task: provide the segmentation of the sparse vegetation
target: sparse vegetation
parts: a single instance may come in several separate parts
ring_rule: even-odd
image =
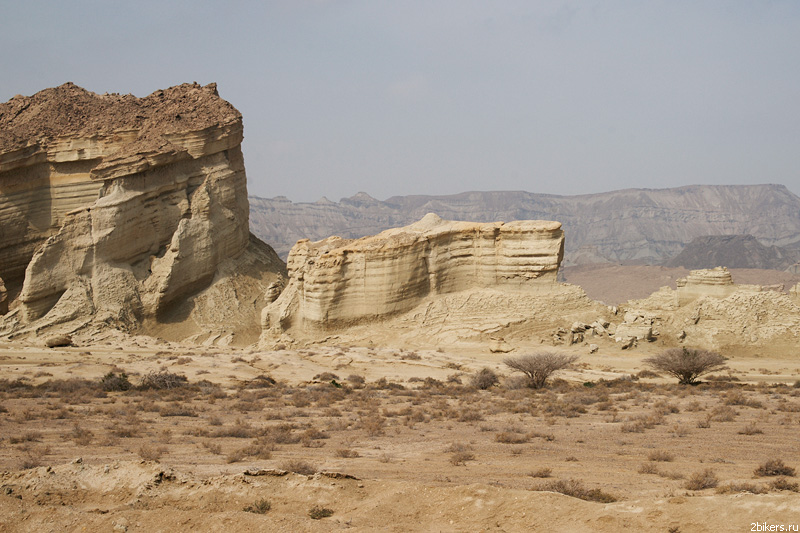
[[[308,514],[310,518],[316,520],[332,516],[335,512],[331,509],[327,508],[317,505],[315,505],[309,510]]]
[[[780,459],[770,459],[757,467],[754,471],[754,475],[759,477],[770,476],[795,476],[795,469],[787,465]]]
[[[547,352],[541,352],[535,354],[503,359],[503,363],[511,369],[515,371],[522,372],[527,378],[528,386],[535,389],[540,389],[544,387],[549,377],[557,371],[565,368],[577,360],[579,356],[573,355],[566,355]]]
[[[694,348],[683,347],[667,349],[655,356],[644,359],[644,363],[659,371],[664,372],[678,378],[680,384],[689,385],[695,384],[700,377],[709,373],[725,368],[726,358],[715,352]]]
[[[713,469],[705,469],[705,470],[692,474],[685,484],[685,488],[689,490],[702,490],[710,488],[714,488],[718,485],[719,480]]]
[[[258,499],[254,503],[243,508],[243,511],[258,514],[266,514],[271,508],[271,504],[269,500],[263,499]]]
[[[482,390],[486,390],[497,384],[499,382],[499,378],[495,372],[488,367],[484,367],[475,374],[474,374],[470,380],[470,384],[477,389]]]
[[[611,503],[617,501],[616,497],[597,488],[593,489],[587,489],[580,480],[568,479],[570,480],[555,480],[543,483],[533,490],[556,492],[583,500],[604,503]]]

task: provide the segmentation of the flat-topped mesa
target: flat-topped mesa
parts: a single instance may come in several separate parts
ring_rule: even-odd
[[[502,291],[521,292],[533,290],[538,286],[556,283],[559,265],[563,257],[564,237],[559,221],[526,221],[482,223],[446,221],[433,214],[429,214],[410,226],[385,231],[377,235],[354,240],[333,237],[316,242],[301,239],[290,251],[287,264],[290,282],[279,298],[262,313],[262,327],[275,335],[292,327],[324,328],[378,318],[410,310],[430,295],[445,294],[475,288],[495,288]]]
[[[210,284],[223,260],[239,257],[250,245],[245,169],[240,146],[243,136],[242,116],[232,105],[219,97],[215,85],[182,84],[139,99],[131,95],[98,95],[69,83],[26,97],[18,96],[0,106],[0,276],[19,289],[20,320],[27,324],[53,312],[51,323],[97,313],[127,323],[158,314],[173,302]]]
[[[701,297],[710,296],[718,298],[725,298],[733,293],[741,287],[734,284],[730,273],[726,267],[719,267],[712,269],[692,270],[687,277],[676,280],[677,290],[678,305],[683,306]]]

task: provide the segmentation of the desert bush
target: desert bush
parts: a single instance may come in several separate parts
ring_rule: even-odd
[[[188,380],[185,376],[165,371],[151,371],[143,376],[138,389],[146,390],[151,389],[155,390],[172,389],[185,386],[188,384]]]
[[[243,511],[258,514],[264,514],[268,512],[271,508],[271,504],[268,500],[264,499],[260,499],[255,501],[254,503],[243,508]]]
[[[496,373],[488,367],[484,367],[471,377],[470,381],[470,385],[475,388],[481,390],[487,390],[498,383],[499,379]]]
[[[703,471],[692,474],[685,484],[685,488],[689,490],[702,490],[717,487],[719,480],[712,468],[703,470]]]
[[[721,494],[749,493],[756,494],[764,494],[768,492],[767,488],[763,486],[745,482],[743,483],[737,483],[733,482],[716,488],[716,493]]]
[[[691,385],[697,383],[698,378],[704,375],[724,368],[726,359],[716,352],[700,349],[683,347],[667,349],[654,356],[644,359],[644,363],[653,368],[678,378],[680,384],[686,384]]]
[[[779,477],[768,484],[774,490],[786,490],[794,492],[800,492],[800,485],[796,482],[790,481],[784,477]]]
[[[743,435],[748,435],[763,434],[763,430],[761,430],[754,422],[750,422],[737,432]]]
[[[158,462],[164,453],[168,452],[166,448],[162,446],[158,447],[151,446],[147,444],[142,444],[139,448],[137,452],[139,456],[142,460],[149,461],[153,461]]]
[[[544,483],[533,489],[535,490],[556,492],[573,497],[588,501],[592,501],[604,503],[609,503],[617,501],[617,498],[610,494],[604,492],[600,489],[586,489],[580,480],[569,479],[571,480],[555,480]]]
[[[454,466],[461,466],[465,465],[467,461],[474,460],[475,458],[474,454],[469,451],[458,451],[451,454],[449,461]]]
[[[359,452],[355,450],[346,448],[338,448],[335,453],[336,457],[343,458],[356,458],[360,457]]]
[[[312,475],[317,472],[317,468],[304,461],[300,460],[288,460],[281,464],[281,468],[286,471],[295,473],[303,475]]]
[[[761,477],[764,476],[795,476],[795,469],[787,465],[780,459],[771,459],[760,465],[754,470],[754,475]]]
[[[648,455],[648,460],[653,461],[670,462],[674,460],[674,456],[668,452],[660,450],[655,450]]]
[[[526,443],[530,440],[530,436],[526,433],[521,433],[509,431],[504,431],[495,435],[496,442],[506,444],[519,444]]]
[[[527,376],[527,383],[529,387],[537,389],[543,388],[546,384],[547,380],[553,373],[566,367],[577,360],[579,356],[573,355],[566,355],[547,352],[542,352],[534,354],[504,359],[503,363],[511,369],[515,371],[521,372]]]
[[[316,520],[332,516],[335,512],[333,510],[321,506],[315,505],[310,509],[308,513],[309,517]]]
[[[132,385],[128,378],[127,374],[123,372],[117,374],[113,372],[108,372],[100,381],[102,389],[107,392],[118,391],[126,391],[131,389]]]
[[[69,436],[75,443],[81,446],[86,446],[91,443],[93,438],[93,434],[90,430],[83,428],[80,425],[76,424],[75,425]]]
[[[543,467],[529,473],[528,476],[536,478],[549,478],[552,473],[552,468]]]

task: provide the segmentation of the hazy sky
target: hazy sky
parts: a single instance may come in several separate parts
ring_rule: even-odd
[[[250,193],[266,197],[284,195],[295,201],[335,200],[364,191],[379,199],[406,194],[448,194],[471,190],[520,190],[559,194],[576,194],[632,187],[658,188],[698,183],[715,184],[781,183],[800,194],[800,1],[679,1],[433,1],[400,0],[306,1],[36,1],[0,0],[0,101],[71,81],[95,92],[129,92],[139,96],[185,81],[218,82],[220,94],[244,113],[244,149]]]

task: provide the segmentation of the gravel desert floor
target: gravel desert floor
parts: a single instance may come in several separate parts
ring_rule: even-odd
[[[134,337],[122,342],[111,336],[95,345],[50,349],[14,343],[0,345],[0,531],[222,531],[328,531],[532,531],[751,531],[758,524],[800,528],[800,499],[794,469],[800,466],[800,363],[789,357],[730,358],[727,368],[693,387],[648,370],[641,360],[657,349],[647,345],[630,352],[606,350],[582,358],[538,391],[523,386],[498,355],[323,346],[281,351],[187,346]],[[484,390],[474,378],[484,366],[498,373],[500,382]]]

